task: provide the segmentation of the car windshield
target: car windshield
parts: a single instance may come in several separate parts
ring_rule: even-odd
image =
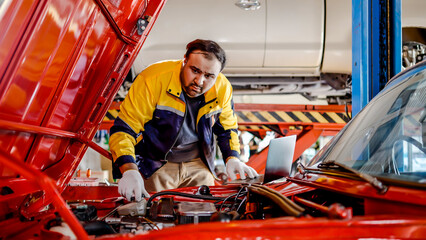
[[[392,180],[414,182],[421,185],[426,184],[426,86],[426,69],[423,65],[423,69],[408,76],[401,75],[405,80],[400,81],[379,95],[364,109],[328,144],[312,159],[308,166],[313,167],[323,161],[336,161],[361,172],[370,174],[377,177]]]

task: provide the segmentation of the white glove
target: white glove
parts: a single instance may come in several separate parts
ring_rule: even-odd
[[[132,169],[124,172],[122,178],[119,180],[118,185],[118,192],[129,201],[131,201],[131,197],[134,196],[136,201],[138,202],[142,200],[142,194],[144,194],[146,198],[150,196],[146,190],[144,186],[144,182],[138,170],[134,170]]]
[[[259,176],[257,172],[251,167],[248,166],[244,163],[238,159],[234,158],[231,158],[227,161],[226,166],[226,172],[231,179],[231,180],[235,180],[236,178],[236,174],[234,173],[239,173],[241,178],[242,179],[246,179],[245,174],[247,174],[249,178],[254,178]]]

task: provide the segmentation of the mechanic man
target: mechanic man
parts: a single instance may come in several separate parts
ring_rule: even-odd
[[[225,66],[226,58],[224,50],[214,41],[197,39],[189,43],[183,60],[175,61],[165,61],[153,64],[139,74],[132,85],[127,96],[120,106],[120,112],[110,131],[110,148],[114,159],[113,168],[114,178],[121,178],[118,184],[120,194],[130,200],[133,195],[136,201],[141,200],[142,195],[149,196],[148,192],[191,186],[214,185],[215,133],[217,142],[226,163],[226,172],[232,180],[236,179],[237,172],[243,180],[246,175],[252,179],[258,176],[256,171],[239,160],[239,153],[240,149],[237,131],[237,119],[233,111],[232,90],[231,84],[221,72]]]

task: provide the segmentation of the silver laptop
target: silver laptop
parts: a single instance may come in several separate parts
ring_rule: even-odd
[[[274,180],[284,177],[286,177],[290,175],[293,159],[296,141],[296,135],[292,135],[274,139],[270,141],[266,164],[265,168],[265,172],[264,176],[262,175],[257,178],[253,179],[248,178],[244,179],[239,179],[228,182],[230,184],[253,183],[267,183]]]

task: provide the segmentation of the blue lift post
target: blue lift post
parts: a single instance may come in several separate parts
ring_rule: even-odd
[[[401,71],[402,63],[402,39],[401,16],[401,0],[352,0],[352,116],[356,115],[385,85],[390,78]]]

